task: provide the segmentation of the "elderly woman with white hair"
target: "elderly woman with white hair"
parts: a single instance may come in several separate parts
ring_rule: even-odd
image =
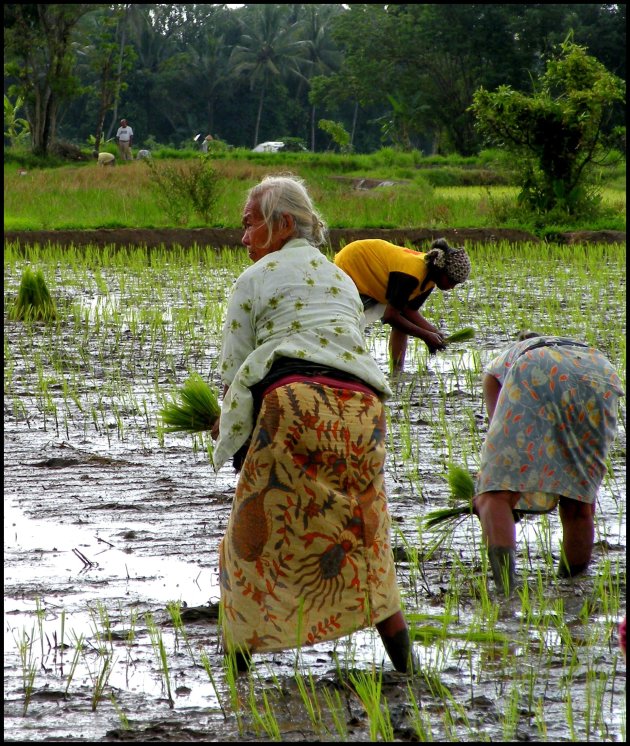
[[[301,180],[292,176],[268,176],[250,191],[243,211],[244,242],[253,264],[237,278],[228,303],[220,364],[225,390],[220,419],[213,431],[215,469],[231,458],[240,474],[219,558],[223,640],[227,651],[234,653],[239,671],[247,667],[252,653],[297,648],[344,636],[374,624],[397,671],[413,670],[411,642],[401,603],[390,540],[390,517],[384,483],[385,439],[384,399],[391,394],[386,379],[366,348],[362,326],[362,304],[353,281],[317,248],[326,241],[326,230]]]
[[[391,326],[390,339],[390,353],[394,371],[403,369],[409,335],[423,340],[431,352],[444,348],[444,335],[418,311],[423,304],[436,286],[444,292],[467,280],[472,267],[464,247],[451,248],[443,237],[433,242],[427,253],[396,245],[380,239],[362,239],[347,244],[334,258],[335,264],[345,271],[354,281],[361,295],[365,312],[364,323],[379,320]]]

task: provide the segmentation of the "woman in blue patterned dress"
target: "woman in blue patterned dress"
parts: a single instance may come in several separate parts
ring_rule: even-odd
[[[477,480],[474,510],[479,517],[495,583],[499,591],[508,596],[515,588],[515,558],[516,538],[514,513],[548,512],[558,506],[563,532],[559,577],[571,577],[584,571],[589,565],[593,548],[595,500],[606,470],[606,459],[616,434],[618,398],[624,394],[618,374],[604,355],[596,349],[574,340],[529,332],[520,334],[520,340],[491,361],[485,371],[483,386],[489,421]]]

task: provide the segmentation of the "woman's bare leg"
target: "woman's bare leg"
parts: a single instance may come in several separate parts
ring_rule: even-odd
[[[403,673],[410,673],[416,669],[417,665],[414,660],[411,641],[407,624],[401,611],[400,611],[375,625],[380,635],[385,648],[396,670]]]
[[[392,327],[390,332],[389,347],[393,370],[397,371],[401,371],[404,367],[405,358],[408,340],[408,335]]]
[[[569,498],[561,497],[559,505],[559,514],[563,529],[563,535],[560,565],[558,571],[558,577],[572,577],[585,571],[589,565],[591,560],[594,541],[594,505],[573,500]]]
[[[516,587],[516,580],[515,576],[516,566],[515,556],[516,548],[516,533],[513,509],[518,500],[519,493],[507,491],[494,491],[481,493],[474,498],[474,511],[479,517],[482,529],[482,535],[487,548],[488,556],[497,590],[506,596],[510,596]]]

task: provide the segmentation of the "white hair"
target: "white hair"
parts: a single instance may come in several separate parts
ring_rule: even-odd
[[[293,217],[295,224],[295,237],[304,238],[315,246],[320,246],[326,242],[328,228],[315,208],[302,179],[292,175],[268,175],[248,192],[248,200],[257,201],[270,238],[274,223],[282,219],[283,215],[287,214]]]

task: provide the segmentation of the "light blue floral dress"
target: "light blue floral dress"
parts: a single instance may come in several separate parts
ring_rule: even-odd
[[[522,493],[515,509],[524,512],[543,512],[553,509],[561,496],[593,504],[606,471],[606,459],[616,434],[618,398],[624,394],[618,374],[604,355],[596,349],[558,337],[544,336],[525,340],[513,345],[491,361],[485,372],[495,377],[502,386],[484,444],[476,489],[477,493],[505,490]]]

